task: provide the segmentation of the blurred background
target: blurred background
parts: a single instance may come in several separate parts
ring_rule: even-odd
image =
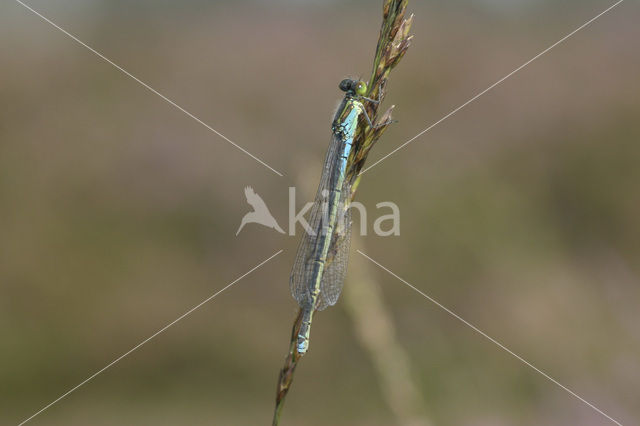
[[[242,216],[250,210],[242,189],[251,184],[286,230],[289,186],[297,186],[299,208],[314,195],[339,93],[337,83],[346,76],[368,76],[379,28],[382,1],[218,1],[30,0],[32,7],[286,175],[280,178],[15,2],[0,4],[0,424],[17,424],[278,250],[285,252],[31,421],[35,425],[270,425],[277,377],[288,348],[290,329],[297,307],[289,293],[288,278],[299,237],[285,236],[258,225],[248,225],[235,237]],[[354,242],[345,293],[338,305],[315,316],[310,352],[301,362],[283,414],[283,425],[605,425],[611,422],[357,254],[358,248],[472,323],[622,423],[633,424],[640,418],[640,144],[640,35],[638,3],[625,3],[364,175],[356,198],[370,208],[370,231],[379,201],[394,201],[401,209],[400,237],[363,237]],[[609,6],[611,1],[430,0],[409,2],[415,16],[413,46],[391,77],[386,104],[396,104],[396,123],[371,152],[372,163]]]

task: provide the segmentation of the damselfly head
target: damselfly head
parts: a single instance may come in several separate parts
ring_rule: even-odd
[[[341,90],[347,93],[362,96],[367,92],[367,86],[365,82],[359,80],[345,79],[340,82],[339,87]]]

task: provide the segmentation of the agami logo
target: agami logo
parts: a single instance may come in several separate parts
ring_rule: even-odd
[[[256,223],[274,229],[280,233],[284,234],[285,233],[279,225],[269,210],[266,204],[260,196],[254,191],[252,187],[247,186],[244,191],[247,202],[253,209],[253,211],[248,213],[243,217],[239,228],[236,233],[236,237],[247,223]]]
[[[279,233],[286,234],[270,211],[265,202],[254,190],[251,186],[247,186],[244,191],[247,203],[251,206],[253,210],[245,214],[236,233],[236,237],[247,224],[258,224],[273,229]],[[398,206],[391,201],[376,203],[376,210],[389,209],[389,214],[380,214],[373,223],[373,229],[376,236],[400,236],[400,211]],[[297,222],[301,225],[308,234],[313,235],[314,231],[304,217],[314,204],[313,202],[307,202],[300,211],[296,213],[296,187],[289,187],[289,208],[288,235],[295,236]],[[348,208],[358,210],[360,218],[360,235],[364,236],[368,235],[367,216],[367,209],[362,203],[355,201],[350,203]]]

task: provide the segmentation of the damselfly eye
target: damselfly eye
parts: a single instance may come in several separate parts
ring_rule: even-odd
[[[362,96],[366,93],[367,89],[366,83],[362,82],[363,81],[359,81],[355,84],[354,91],[357,95]]]
[[[341,81],[339,85],[340,90],[346,92],[350,90],[351,90],[352,83],[353,81],[349,79],[345,79]]]

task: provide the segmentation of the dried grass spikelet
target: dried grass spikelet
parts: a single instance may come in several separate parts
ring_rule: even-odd
[[[383,21],[377,46],[372,72],[366,97],[383,101],[385,96],[385,89],[390,72],[401,60],[410,46],[413,38],[409,33],[413,22],[414,14],[404,19],[408,0],[386,0],[383,7]],[[352,182],[352,198],[355,193],[359,182],[358,174],[362,169],[370,150],[383,134],[389,125],[384,123],[390,123],[394,106],[392,106],[379,116],[380,103],[366,102],[365,107],[372,122],[380,127],[371,128],[365,123],[361,123],[355,138],[353,151],[350,157],[351,168],[348,172],[348,177]]]

